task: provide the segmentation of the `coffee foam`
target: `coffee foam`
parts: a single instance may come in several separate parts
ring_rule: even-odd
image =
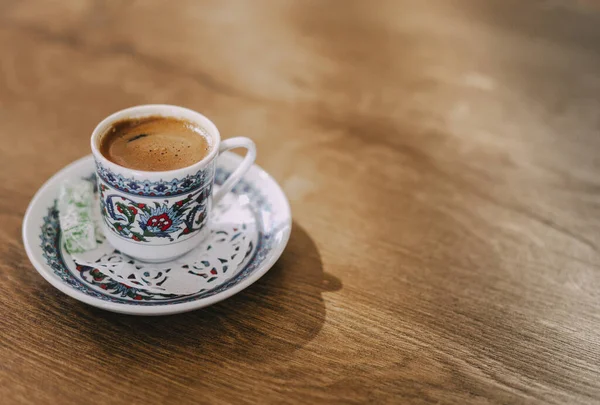
[[[150,116],[145,117],[121,120],[112,124],[100,141],[100,152],[109,160],[119,165],[136,170],[153,171],[163,171],[184,168],[200,161],[209,154],[212,148],[212,140],[205,129],[195,124],[185,120],[171,117]]]

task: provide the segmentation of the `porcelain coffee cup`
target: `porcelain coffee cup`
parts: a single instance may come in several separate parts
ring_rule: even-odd
[[[146,262],[163,262],[182,256],[198,245],[208,234],[212,206],[222,199],[225,194],[233,188],[255,161],[256,149],[253,141],[244,137],[231,138],[221,141],[217,127],[204,115],[186,108],[169,105],[142,105],[118,111],[101,121],[94,130],[91,137],[91,148],[95,161],[103,231],[112,246],[125,254]],[[184,168],[166,171],[143,171],[130,169],[111,162],[99,151],[100,141],[115,122],[130,118],[138,118],[146,116],[156,116],[173,117],[186,120],[204,129],[210,146],[210,153],[200,161]],[[220,153],[233,148],[244,148],[248,150],[242,162],[217,191],[213,193],[213,187],[216,161]]]

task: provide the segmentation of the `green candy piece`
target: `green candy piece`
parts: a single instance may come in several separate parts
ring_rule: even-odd
[[[82,253],[96,248],[95,224],[93,218],[93,186],[91,182],[84,180],[72,180],[65,182],[61,185],[58,204],[60,225],[63,237],[63,242],[66,249],[69,253]]]

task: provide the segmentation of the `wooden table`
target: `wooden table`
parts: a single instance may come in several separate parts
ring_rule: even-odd
[[[600,402],[600,7],[596,1],[555,0],[305,1],[48,1],[3,0],[0,4],[0,394],[1,404],[358,403],[494,403],[584,404]],[[64,165],[88,153],[91,129],[105,116],[124,107],[148,103],[172,103],[196,109],[213,118],[225,137],[247,135],[258,144],[258,163],[279,181],[291,201],[294,221],[290,243],[276,266],[255,285],[219,305],[187,314],[158,318],[122,316],[86,306],[60,293],[43,280],[28,261],[21,240],[21,222],[28,203],[42,183]]]

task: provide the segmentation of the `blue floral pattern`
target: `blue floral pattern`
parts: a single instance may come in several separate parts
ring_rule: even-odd
[[[176,238],[190,236],[201,229],[205,224],[208,217],[208,199],[212,191],[211,183],[179,200],[172,199],[161,202],[156,201],[152,204],[143,203],[123,195],[115,194],[107,194],[111,190],[101,181],[98,188],[100,195],[100,205],[101,213],[106,224],[113,232],[122,237],[140,243],[148,242],[160,238],[166,238],[172,241]]]
[[[258,222],[259,232],[259,237],[255,254],[241,270],[233,278],[214,289],[191,295],[171,295],[151,294],[132,286],[110,280],[94,269],[86,266],[78,266],[75,270],[79,273],[79,277],[72,272],[62,256],[61,247],[61,233],[56,204],[48,208],[48,214],[44,217],[40,235],[41,245],[46,262],[58,277],[73,288],[87,295],[104,301],[118,303],[126,305],[142,305],[146,306],[165,305],[194,301],[209,297],[231,288],[250,276],[269,256],[273,249],[273,238],[276,231],[273,221],[264,221],[264,217],[271,215],[271,208],[264,196],[250,184],[242,180],[234,189],[234,193],[240,195],[246,195],[250,200]],[[217,185],[221,184],[230,173],[217,167],[215,181]],[[98,291],[91,286],[99,287],[104,291]],[[265,228],[267,222],[269,227]]]

